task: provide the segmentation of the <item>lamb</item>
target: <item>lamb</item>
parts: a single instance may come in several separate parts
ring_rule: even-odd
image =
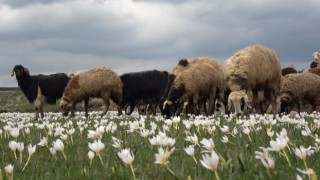
[[[103,112],[101,116],[105,115],[110,105],[109,99],[111,98],[113,102],[117,105],[118,110],[118,114],[121,115],[122,113],[121,105],[122,99],[122,91],[123,85],[119,76],[114,71],[109,68],[105,67],[97,67],[99,68],[94,68],[80,73],[72,77],[64,90],[62,98],[60,102],[60,107],[63,115],[67,116],[71,107],[84,100],[85,115],[88,119],[88,106],[89,98],[92,97],[102,98],[105,106]]]
[[[259,92],[263,91],[266,98],[267,103],[271,102],[272,106],[272,111],[275,117],[276,111],[276,99],[280,92],[281,72],[280,64],[278,60],[275,51],[267,47],[260,45],[255,45],[244,48],[238,51],[228,59],[225,62],[224,67],[224,71],[226,78],[227,86],[231,91],[228,97],[228,107],[229,111],[234,109],[236,116],[242,115],[246,108],[246,107],[250,109],[256,108],[257,102],[259,98]],[[265,108],[262,112],[266,112]]]
[[[208,115],[211,115],[214,109],[215,104],[216,96],[223,96],[225,81],[221,65],[217,63],[219,66],[215,67],[207,63],[199,63],[191,66],[185,70],[179,73],[174,80],[170,89],[167,97],[164,103],[164,108],[166,111],[167,117],[173,115],[171,109],[176,110],[178,101],[180,104],[181,102],[180,100],[188,102],[189,110],[193,113],[195,113],[194,106],[196,104],[204,97],[209,97],[209,106]]]
[[[29,70],[21,65],[16,65],[13,69],[11,76],[15,75],[18,82],[18,85],[21,90],[30,103],[33,103],[36,113],[35,119],[37,120],[39,117],[39,111],[42,119],[44,117],[43,108],[45,103],[52,105],[56,104],[57,99],[61,98],[63,92],[69,80],[68,74],[63,73],[59,73],[48,75],[41,75],[43,74],[35,75],[30,75]]]
[[[305,102],[308,101],[313,107],[315,111],[320,111],[320,76],[310,73],[299,73],[297,74],[290,74],[286,76],[284,78],[280,93],[281,101],[281,103],[284,103],[289,105],[289,110],[294,110],[301,111],[301,109],[293,109],[298,107],[292,107],[298,104],[298,106],[301,102]]]

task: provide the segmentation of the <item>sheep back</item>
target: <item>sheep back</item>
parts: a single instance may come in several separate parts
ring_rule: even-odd
[[[78,102],[84,99],[84,97],[99,97],[104,98],[106,93],[110,93],[112,98],[114,99],[115,103],[120,103],[122,100],[122,83],[120,78],[114,71],[109,68],[105,67],[98,67],[100,68],[95,68],[78,74],[71,78],[64,92],[63,97],[71,102]]]
[[[282,98],[286,96],[291,98],[289,99],[293,100],[301,100],[308,99],[313,101],[320,96],[319,91],[320,93],[320,77],[317,75],[310,73],[299,73],[297,74],[292,74],[286,75],[283,81],[280,93]]]
[[[281,71],[280,64],[277,58],[276,54],[272,49],[265,47],[261,45],[255,45],[244,48],[238,51],[228,59],[226,61],[224,65],[224,71],[227,81],[227,85],[232,91],[237,90],[243,89],[254,88],[258,85],[263,85],[267,82],[271,81],[280,84],[281,76]]]

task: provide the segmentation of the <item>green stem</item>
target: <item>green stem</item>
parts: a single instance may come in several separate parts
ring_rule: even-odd
[[[215,170],[214,173],[217,180],[220,180],[217,170]]]
[[[132,164],[128,165],[130,166],[130,169],[133,176],[133,179],[136,180],[135,174],[133,169]]]
[[[67,160],[67,158],[63,150],[62,152],[63,156],[65,160],[66,162]]]
[[[195,157],[193,155],[192,157],[193,159],[198,166],[198,163]]]
[[[165,169],[174,177],[178,179],[180,179],[180,178],[176,176],[174,172],[170,169],[168,165],[165,165]]]
[[[290,167],[292,167],[292,166],[288,157],[285,151],[285,149],[283,149],[283,152],[286,158],[287,162],[288,162]]]
[[[21,166],[22,162],[22,152],[19,153],[20,157],[19,155],[20,164]]]
[[[102,165],[104,165],[104,163],[102,159],[102,158],[98,152],[97,154],[98,156]]]
[[[22,170],[23,172],[24,170],[28,164],[30,160],[31,157],[29,156],[27,161]]]

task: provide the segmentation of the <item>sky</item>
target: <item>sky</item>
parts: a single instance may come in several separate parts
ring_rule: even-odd
[[[183,0],[172,1],[166,0],[0,0],[0,87],[17,87],[17,80],[10,75],[14,66],[20,64],[28,68],[32,75],[41,74],[49,74],[61,72],[78,72],[92,68],[102,66],[110,67],[120,75],[124,73],[156,69],[171,71],[180,59],[203,56],[214,57],[222,63],[236,51],[250,45],[262,44],[275,50],[283,68],[292,65],[299,70],[307,71],[311,62],[313,52],[320,51],[320,0]]]

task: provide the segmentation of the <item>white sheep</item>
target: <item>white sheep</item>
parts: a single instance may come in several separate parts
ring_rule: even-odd
[[[242,115],[245,107],[251,108],[256,108],[257,102],[259,99],[259,92],[263,91],[267,101],[271,102],[273,109],[272,111],[275,116],[276,112],[276,99],[278,94],[279,96],[281,77],[281,69],[280,64],[277,58],[275,51],[267,47],[260,45],[253,45],[240,50],[234,53],[230,58],[225,61],[224,66],[224,72],[226,77],[227,85],[231,92],[228,98],[228,105],[229,111],[234,110],[237,115]],[[266,112],[265,108],[262,112]]]

